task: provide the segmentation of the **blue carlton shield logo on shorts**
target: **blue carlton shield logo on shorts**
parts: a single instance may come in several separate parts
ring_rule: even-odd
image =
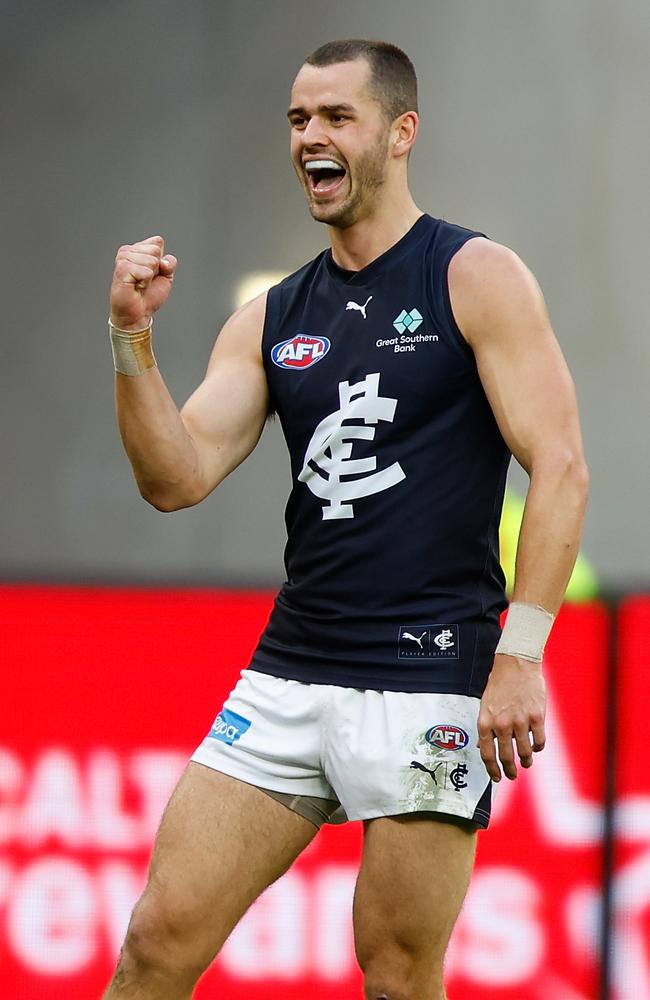
[[[239,740],[241,736],[247,732],[251,725],[251,721],[230,710],[224,708],[217,717],[208,736],[232,746],[235,741]]]

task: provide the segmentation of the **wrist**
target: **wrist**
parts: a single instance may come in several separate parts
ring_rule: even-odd
[[[152,321],[153,317],[144,314],[135,321],[131,322],[111,313],[109,316],[109,329],[112,328],[121,332],[131,334],[141,332],[152,326]]]
[[[152,344],[152,326],[150,321],[147,327],[130,331],[118,327],[109,319],[108,325],[115,371],[120,374],[131,377],[141,375],[157,366]]]
[[[546,642],[554,621],[554,615],[537,605],[514,601],[510,606],[501,637],[494,653],[507,655],[523,661],[541,664]]]
[[[500,652],[495,652],[494,661],[494,667],[505,669],[512,669],[530,671],[537,674],[542,674],[543,665],[542,661],[528,659],[512,654]]]

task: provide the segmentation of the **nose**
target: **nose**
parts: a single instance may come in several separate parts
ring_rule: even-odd
[[[329,138],[325,129],[321,117],[314,116],[310,118],[301,134],[303,148],[314,146],[327,146],[329,143]]]

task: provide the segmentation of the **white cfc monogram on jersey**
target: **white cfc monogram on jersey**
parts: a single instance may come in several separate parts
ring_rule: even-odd
[[[298,479],[307,485],[313,494],[329,503],[323,507],[323,519],[354,518],[354,510],[351,501],[387,490],[406,478],[398,461],[377,473],[377,457],[351,459],[354,440],[374,440],[376,425],[379,421],[393,422],[398,400],[379,396],[380,373],[366,375],[363,380],[352,385],[346,380],[338,384],[340,408],[326,417],[318,424],[309,443]],[[345,421],[364,421],[344,426]],[[350,481],[349,476],[361,477]]]
[[[450,649],[454,645],[453,632],[449,629],[445,629],[434,637],[434,641],[438,648],[442,650]]]

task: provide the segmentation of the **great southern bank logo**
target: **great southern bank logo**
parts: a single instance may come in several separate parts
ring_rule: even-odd
[[[423,323],[423,318],[420,312],[415,308],[411,308],[410,313],[403,309],[393,322],[393,327],[400,333],[409,332],[413,332]]]
[[[298,334],[293,337],[274,346],[271,351],[271,357],[274,364],[285,369],[305,369],[321,360],[330,351],[331,343],[328,338],[312,336],[307,334]]]
[[[232,746],[235,741],[239,740],[241,736],[245,734],[251,725],[251,721],[228,709],[223,708],[217,717],[208,735],[212,738]]]

